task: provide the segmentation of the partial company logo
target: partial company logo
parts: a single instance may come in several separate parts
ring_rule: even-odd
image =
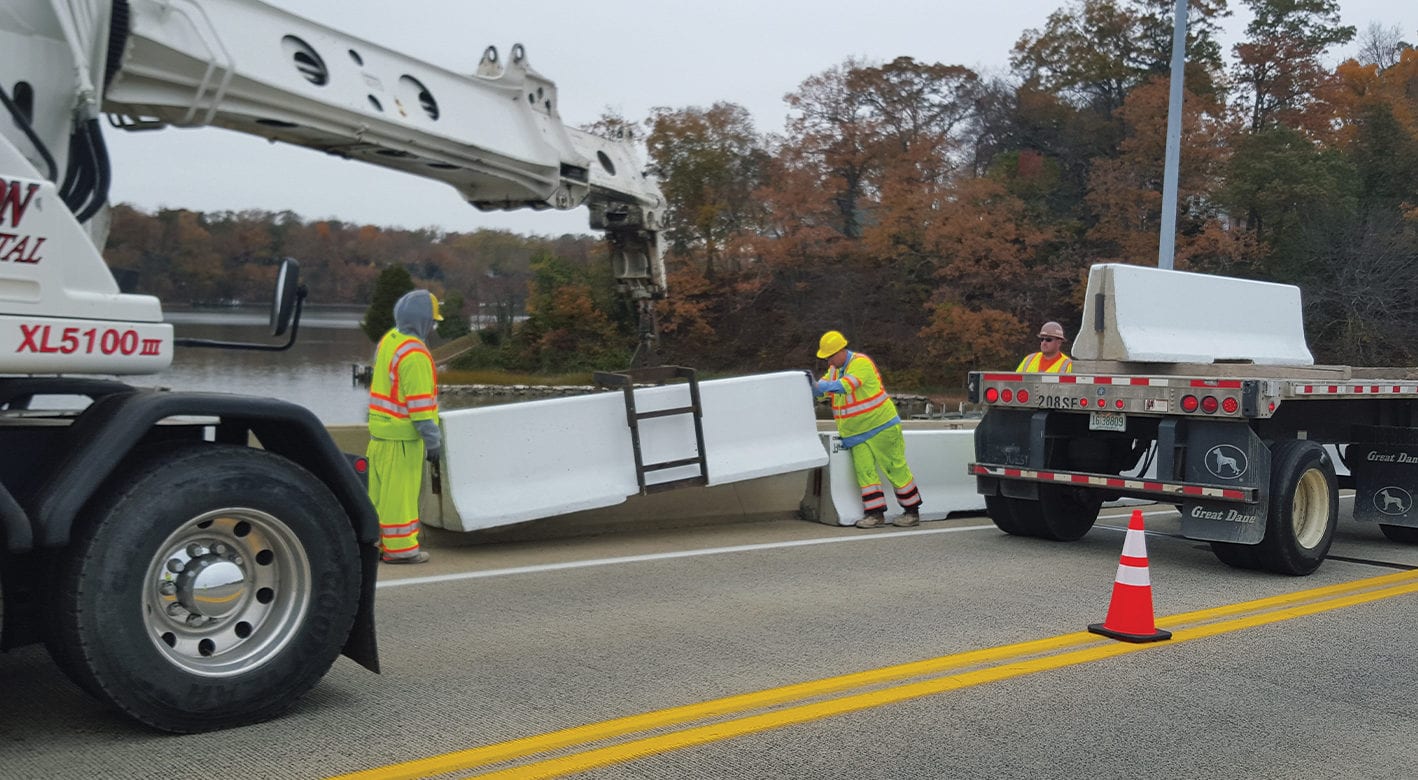
[[[1375,493],[1373,497],[1374,506],[1380,512],[1386,515],[1399,516],[1408,514],[1413,505],[1413,498],[1407,490],[1394,486],[1386,486]]]
[[[1239,479],[1248,471],[1248,460],[1246,454],[1239,448],[1233,445],[1222,444],[1211,447],[1205,454],[1204,459],[1207,470],[1213,475],[1221,479]]]

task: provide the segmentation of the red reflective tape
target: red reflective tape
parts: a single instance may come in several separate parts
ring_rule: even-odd
[[[1061,383],[1071,384],[1075,384],[1078,382],[1078,378],[1072,375],[1059,375],[1058,380]]]
[[[1223,497],[1239,499],[1245,499],[1245,492],[1240,490],[1228,489],[1223,489],[1222,493]]]
[[[1135,557],[1124,555],[1120,557],[1120,565],[1138,568],[1148,568],[1148,559],[1145,557]]]
[[[1071,475],[1070,480],[1074,483],[1082,483],[1086,484],[1090,482],[1090,477],[1086,475],[1081,475],[1077,474],[1075,475]]]
[[[1141,386],[1145,386],[1150,384],[1150,380],[1146,378],[1132,378],[1128,381],[1130,385]]]
[[[1004,473],[1006,476],[1017,477],[1021,476],[1022,472],[1017,469],[1009,469],[1004,469]]]
[[[1307,385],[1303,387],[1302,392],[1307,393],[1313,393],[1313,386]]]
[[[1340,388],[1332,385],[1328,387],[1328,393],[1338,393]]]
[[[1200,487],[1182,485],[1184,486],[1180,486],[1183,494],[1190,495],[1204,495],[1204,489]]]
[[[1379,391],[1379,387],[1377,386],[1372,386],[1371,388],[1371,392],[1374,393],[1378,393]]]
[[[1023,374],[984,374],[982,378],[986,381],[1002,382],[1019,381],[1023,380]]]
[[[1114,383],[1112,377],[1102,376],[1104,377],[1093,377],[1092,380],[1094,384],[1110,385]]]
[[[1242,384],[1240,380],[1219,380],[1193,379],[1190,383],[1190,387],[1199,387],[1229,389],[1237,389],[1241,388]]]
[[[1364,394],[1364,386],[1355,386],[1352,391],[1358,394]]]
[[[1109,478],[1105,480],[1105,484],[1111,487],[1126,487],[1126,481],[1122,479]]]

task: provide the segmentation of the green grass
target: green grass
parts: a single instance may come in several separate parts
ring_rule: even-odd
[[[565,385],[594,385],[591,372],[580,372],[564,374],[526,374],[487,369],[483,370],[449,370],[439,371],[439,383],[446,385],[537,385],[542,386]]]

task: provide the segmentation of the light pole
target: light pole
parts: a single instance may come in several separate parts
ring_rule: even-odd
[[[1158,268],[1173,269],[1176,238],[1176,216],[1178,201],[1178,171],[1180,151],[1185,53],[1188,6],[1188,0],[1176,0],[1174,14],[1174,28],[1168,110],[1161,225],[1159,239]]]

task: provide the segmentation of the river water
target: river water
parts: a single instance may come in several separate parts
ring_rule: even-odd
[[[364,313],[361,309],[307,309],[303,314],[296,343],[288,351],[276,352],[178,347],[171,367],[160,374],[120,378],[130,384],[184,390],[216,391],[272,397],[298,403],[312,410],[326,424],[365,423],[368,390],[352,381],[352,365],[372,363],[374,346],[357,326]],[[221,309],[165,311],[165,319],[173,325],[176,337],[283,344],[286,337],[270,339],[266,309]]]

